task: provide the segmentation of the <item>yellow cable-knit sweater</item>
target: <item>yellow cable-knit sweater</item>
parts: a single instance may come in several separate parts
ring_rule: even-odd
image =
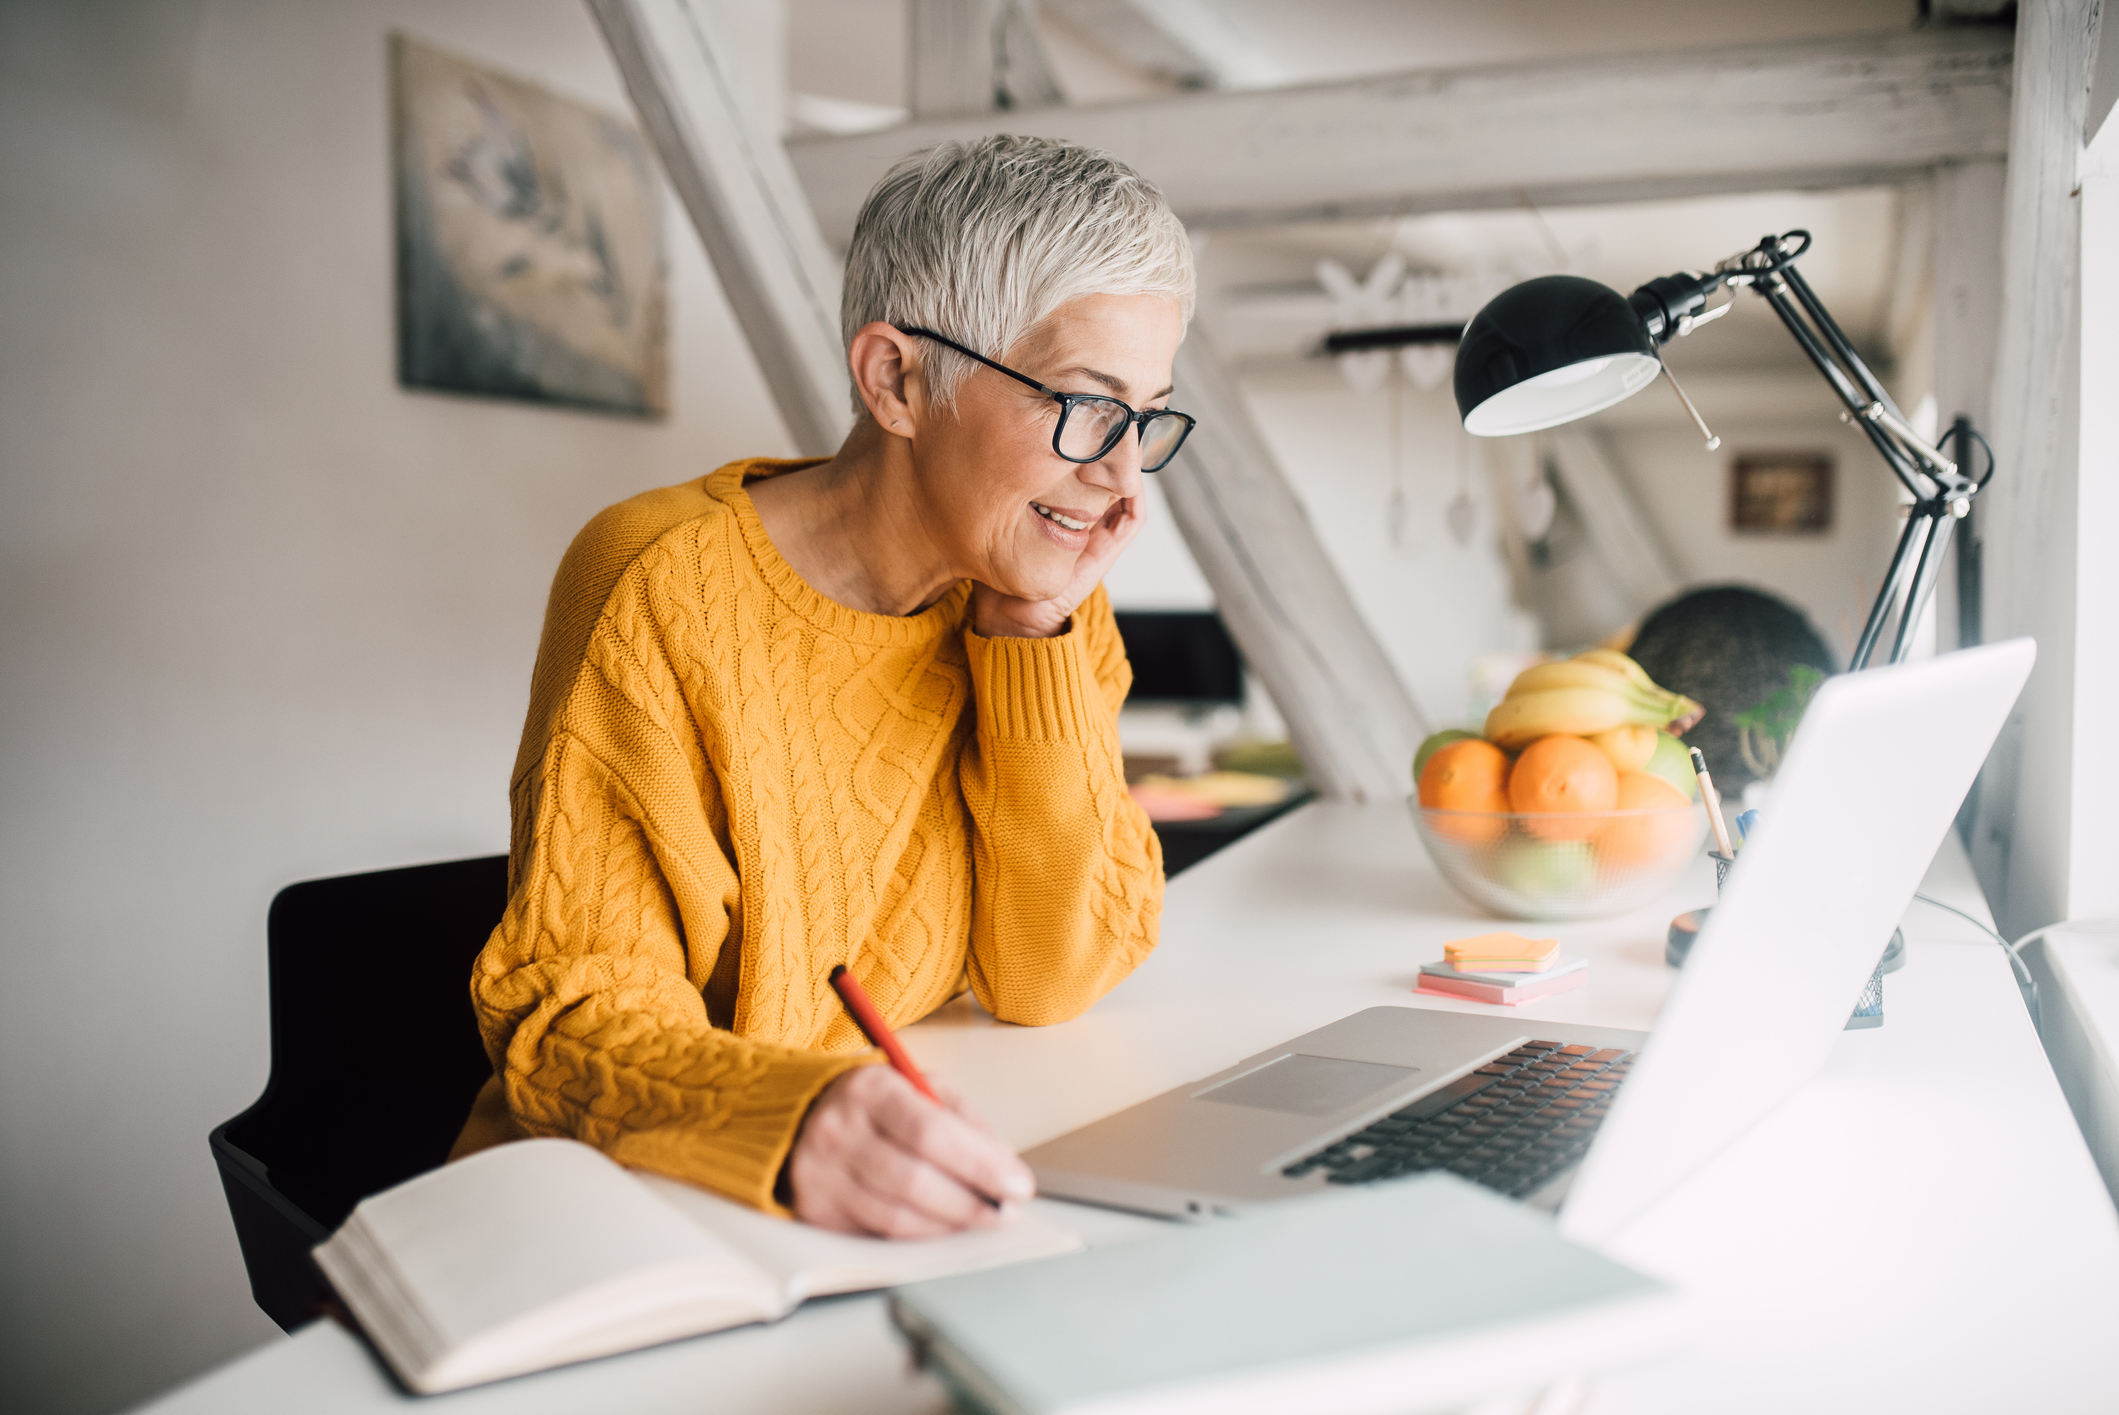
[[[811,463],[750,461],[618,504],[593,519],[567,552],[553,585],[514,782],[509,905],[473,970],[472,1003],[496,1071],[455,1148],[458,1156],[525,1133],[578,1137],[626,1163],[698,1183],[756,1207],[775,1209],[774,1185],[809,1103],[842,1071],[874,1059],[825,980],[843,962],[895,1026],[916,1021],[968,986],[998,1019],[1036,1026],[1075,1017],[1135,967],[1154,946],[1163,880],[1157,839],[1124,784],[1115,717],[1132,677],[1102,590],[1080,605],[1067,631],[1050,639],[983,638],[968,628],[968,581],[922,613],[901,618],[858,612],[825,599],[800,579],[767,539],[743,483]]]

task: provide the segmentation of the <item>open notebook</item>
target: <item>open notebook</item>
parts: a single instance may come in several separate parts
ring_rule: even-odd
[[[586,1144],[539,1138],[500,1146],[367,1198],[316,1254],[318,1263],[389,1364],[413,1391],[435,1393],[784,1315],[809,1297],[891,1286],[1069,1252],[1082,1247],[1079,1238],[1026,1215],[1009,1227],[914,1242],[855,1238],[769,1217],[678,1182],[626,1170]]]

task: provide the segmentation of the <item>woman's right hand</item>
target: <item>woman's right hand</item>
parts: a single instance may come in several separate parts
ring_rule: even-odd
[[[835,1231],[893,1238],[925,1238],[977,1227],[997,1227],[1013,1220],[1021,1203],[1034,1195],[1034,1181],[1022,1160],[966,1109],[960,1096],[941,1082],[932,1082],[946,1104],[935,1105],[890,1067],[868,1064],[838,1076],[811,1105],[787,1165],[796,1218]]]

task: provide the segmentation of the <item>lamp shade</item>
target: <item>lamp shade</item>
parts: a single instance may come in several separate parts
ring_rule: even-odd
[[[1454,366],[1454,390],[1465,430],[1476,436],[1503,436],[1545,429],[1583,417],[1618,403],[1651,383],[1662,369],[1656,347],[1640,316],[1623,296],[1603,284],[1579,277],[1556,274],[1519,283],[1493,298],[1466,326]]]

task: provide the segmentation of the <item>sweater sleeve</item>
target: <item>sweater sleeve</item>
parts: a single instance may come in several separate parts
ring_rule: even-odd
[[[1000,1020],[1030,1025],[1052,1024],[1080,1014],[1137,966],[1156,943],[1163,884],[1161,848],[1145,814],[1127,792],[1116,720],[1131,678],[1107,598],[1101,587],[1080,607],[1067,631],[1049,639],[987,638],[965,631],[977,718],[962,764],[963,791],[972,822],[974,878],[968,975],[978,1000]]]
[[[471,999],[511,1115],[530,1134],[579,1138],[622,1162],[700,1184],[744,1203],[778,1212],[772,1188],[810,1103],[833,1078],[873,1057],[808,1051],[747,1039],[710,1023],[702,993],[724,948],[737,948],[738,886],[701,742],[633,576],[616,589],[518,808],[522,828],[508,908],[474,967]]]

